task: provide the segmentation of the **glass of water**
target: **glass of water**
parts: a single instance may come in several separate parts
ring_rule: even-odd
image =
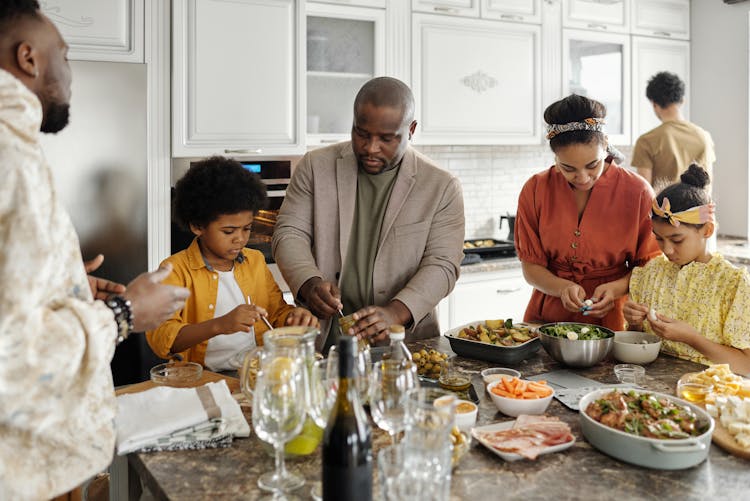
[[[398,434],[405,429],[407,399],[411,391],[419,387],[416,365],[409,360],[383,360],[373,365],[370,381],[370,406],[372,418],[379,428],[389,433],[392,445],[396,443]]]

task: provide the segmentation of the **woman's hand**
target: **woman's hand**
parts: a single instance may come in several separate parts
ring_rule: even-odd
[[[300,307],[295,307],[289,314],[285,320],[285,324],[291,326],[304,326],[319,327],[319,323],[318,318],[314,316],[311,312],[304,308]]]
[[[623,310],[624,317],[630,330],[634,330],[643,331],[643,322],[647,317],[649,310],[648,306],[628,300],[624,305]]]
[[[571,312],[579,312],[583,306],[586,295],[585,290],[579,285],[570,281],[569,284],[562,289],[560,293],[560,299],[564,308]]]
[[[697,330],[689,324],[683,321],[673,319],[657,313],[656,320],[649,318],[651,328],[654,333],[666,340],[682,342],[693,346],[693,340],[696,336],[700,336]]]
[[[608,314],[614,307],[615,301],[620,295],[620,286],[615,282],[607,282],[596,287],[592,295],[593,304],[582,314],[596,318],[602,318]]]

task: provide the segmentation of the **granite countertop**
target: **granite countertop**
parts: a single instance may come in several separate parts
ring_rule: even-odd
[[[647,469],[623,463],[597,451],[585,441],[581,433],[578,414],[553,399],[546,414],[557,416],[570,425],[577,442],[573,447],[563,452],[541,456],[535,461],[505,462],[476,442],[454,471],[451,488],[451,499],[541,499],[604,499],[614,497],[621,499],[740,499],[747,497],[748,461],[732,456],[712,444],[708,459],[699,465],[685,470],[672,471]],[[157,499],[208,499],[213,500],[256,499],[265,494],[257,488],[257,476],[273,469],[274,461],[256,436],[245,439],[236,439],[231,448],[129,455],[129,462]],[[644,388],[671,394],[681,374],[702,369],[698,364],[662,355],[647,367]],[[458,362],[464,369],[475,372],[473,383],[480,400],[477,426],[512,420],[498,412],[485,392],[478,371],[494,364],[459,357]],[[526,377],[564,368],[540,349],[538,353],[514,366]],[[287,467],[310,481],[319,480],[321,468],[320,451],[310,456],[287,461]],[[580,375],[606,383],[616,383],[613,370],[614,361],[604,361],[591,369],[570,369]],[[373,447],[376,452],[389,443],[388,435],[373,427]],[[450,353],[448,341],[442,337],[421,343]],[[303,499],[310,499],[310,483],[294,493]]]

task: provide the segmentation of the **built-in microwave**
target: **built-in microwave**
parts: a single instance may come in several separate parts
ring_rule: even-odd
[[[266,186],[268,201],[267,206],[263,209],[259,210],[253,222],[251,235],[247,247],[262,251],[267,263],[273,263],[271,241],[279,210],[283,202],[287,187],[291,177],[291,160],[239,160],[244,168],[258,175]],[[192,242],[193,234],[183,231],[173,220],[172,225],[171,252],[175,253],[187,247]]]

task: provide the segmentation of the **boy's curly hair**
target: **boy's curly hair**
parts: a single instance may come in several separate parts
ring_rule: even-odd
[[[259,210],[265,207],[267,202],[266,189],[260,178],[243,167],[238,161],[220,156],[214,156],[192,164],[186,174],[176,183],[173,205],[173,214],[175,221],[184,229],[189,231],[192,224],[203,228],[223,214],[234,214],[245,211],[251,211],[254,215]]]
[[[663,71],[656,74],[647,82],[646,95],[649,100],[664,108],[672,104],[682,102],[685,92],[685,85],[678,75],[670,72]]]

